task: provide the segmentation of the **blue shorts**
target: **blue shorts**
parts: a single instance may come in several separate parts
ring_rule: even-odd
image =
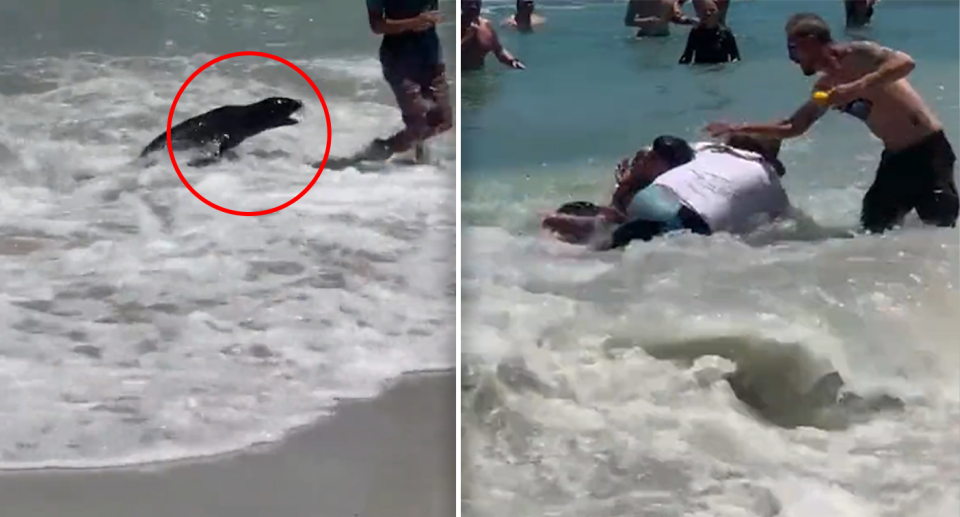
[[[628,222],[642,220],[661,223],[665,231],[672,231],[684,228],[680,213],[683,205],[674,193],[658,185],[650,185],[637,193],[628,206],[626,212]]]

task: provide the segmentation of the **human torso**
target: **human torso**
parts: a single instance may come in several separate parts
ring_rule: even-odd
[[[670,16],[676,3],[675,0],[630,0],[628,5],[626,21],[627,25],[638,27],[638,35],[649,36],[662,36],[669,35],[669,22]],[[637,18],[648,18],[653,17],[658,19],[644,22],[639,22],[633,21]]]
[[[720,27],[710,27],[698,26],[691,30],[696,31],[693,36],[695,39],[695,62],[706,63],[716,63],[728,61],[730,56],[728,50],[729,44],[726,40],[732,36],[727,29]]]
[[[398,34],[384,35],[381,46],[381,59],[396,60],[407,60],[412,59],[429,64],[439,64],[442,60],[441,47],[436,27],[431,28],[421,32],[413,32],[409,31]],[[382,0],[384,16],[391,20],[400,20],[414,18],[425,12],[438,10],[438,0]]]
[[[874,135],[882,141],[886,149],[894,151],[910,147],[942,128],[942,123],[912,86],[907,79],[902,79],[888,85],[874,88],[866,92],[857,99],[835,109],[863,121]],[[840,58],[840,70],[822,75],[815,88],[819,90],[828,90],[832,87],[859,79],[872,70],[860,65],[851,55]]]
[[[783,214],[789,206],[788,198],[775,172],[756,154],[737,150],[721,150],[702,144],[694,160],[661,175],[653,183],[669,190],[686,206],[701,216],[713,232],[726,232],[739,233],[751,231],[758,223]]]
[[[531,14],[527,18],[519,15],[514,15],[510,17],[505,21],[505,25],[513,28],[521,32],[533,32],[534,27],[541,25],[545,19],[540,16],[535,14]]]
[[[496,42],[496,36],[489,21],[481,17],[472,23],[476,29],[464,29],[467,30],[476,30],[475,35],[466,42],[461,45],[461,68],[465,70],[472,70],[483,68],[485,59],[487,55],[494,50]]]

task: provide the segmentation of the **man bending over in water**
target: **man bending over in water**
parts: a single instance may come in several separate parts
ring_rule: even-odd
[[[669,27],[670,23],[686,25],[697,23],[683,14],[681,7],[685,0],[629,0],[624,20],[625,26],[638,28],[637,37],[664,37],[670,34]]]
[[[366,0],[371,31],[383,36],[379,54],[383,75],[393,91],[405,125],[403,129],[387,139],[378,138],[354,156],[340,161],[338,168],[367,160],[384,160],[396,153],[404,152],[415,146],[418,160],[424,156],[423,143],[426,139],[448,130],[452,127],[452,113],[441,48],[436,26],[442,20],[436,0]]]
[[[516,29],[521,32],[533,32],[533,27],[543,24],[545,20],[542,16],[534,14],[535,6],[534,0],[517,0],[515,14],[504,20],[504,25]]]
[[[695,145],[696,151],[680,138],[662,136],[656,139],[652,148],[639,157],[621,177],[611,207],[595,207],[591,216],[585,202],[571,210],[570,204],[560,208],[559,213],[576,211],[579,215],[554,215],[544,219],[544,227],[557,233],[562,239],[572,242],[594,241],[596,249],[620,248],[633,240],[646,240],[678,230],[686,230],[703,235],[723,232],[742,234],[752,231],[760,224],[786,214],[790,205],[779,179],[786,171],[779,159],[779,141],[738,136],[730,138],[724,144],[702,143]],[[594,236],[596,229],[619,224],[608,238],[598,241]]]
[[[482,0],[461,0],[461,70],[466,71],[483,69],[486,55],[492,52],[499,61],[505,65],[514,69],[525,69],[524,65],[503,47],[491,23],[480,15],[482,6]]]
[[[828,92],[827,100],[809,99],[789,119],[773,124],[739,124],[713,123],[706,127],[712,135],[751,134],[783,139],[802,135],[831,108],[859,119],[884,145],[874,182],[862,199],[861,224],[866,231],[879,233],[898,225],[909,212],[915,209],[923,222],[931,225],[955,227],[960,207],[954,171],[956,156],[944,132],[943,125],[906,78],[916,66],[910,55],[866,41],[843,43],[833,41],[828,24],[816,14],[804,13],[790,17],[785,28],[789,58],[808,76],[820,73],[813,90]]]

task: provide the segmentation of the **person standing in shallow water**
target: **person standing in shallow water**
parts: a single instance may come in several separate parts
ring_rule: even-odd
[[[418,160],[424,156],[423,141],[452,128],[452,110],[449,97],[441,46],[436,27],[442,20],[437,0],[366,0],[370,27],[373,33],[383,36],[379,54],[383,75],[393,91],[405,125],[403,129],[387,139],[377,138],[363,150],[347,161],[381,160],[416,147]]]
[[[696,22],[684,15],[681,8],[685,0],[629,0],[624,20],[625,27],[636,27],[638,31],[635,37],[665,37],[670,35],[670,24],[691,25]]]
[[[697,10],[702,13],[700,23],[690,31],[685,50],[679,61],[680,64],[717,64],[741,60],[735,37],[730,29],[720,24],[718,10],[713,0],[703,0],[701,9]]]
[[[491,23],[480,15],[482,6],[481,0],[461,0],[461,68],[464,72],[483,69],[487,54],[493,53],[500,62],[513,69],[525,69],[524,64],[503,47]]]
[[[534,0],[517,0],[516,7],[516,12],[504,21],[504,25],[516,29],[521,32],[533,32],[533,27],[541,25],[545,22],[544,18],[534,13],[535,9],[535,4]]]
[[[916,65],[910,55],[866,41],[842,43],[833,41],[828,23],[816,14],[800,13],[789,18],[785,27],[789,57],[808,77],[820,73],[813,90],[827,93],[826,100],[809,99],[789,118],[775,124],[741,124],[711,123],[706,128],[711,135],[751,134],[784,139],[802,135],[831,108],[861,120],[884,145],[874,182],[862,199],[861,224],[866,231],[879,233],[898,225],[909,212],[915,210],[925,224],[948,227],[955,227],[960,211],[955,175],[956,156],[944,132],[942,123],[907,79]]]

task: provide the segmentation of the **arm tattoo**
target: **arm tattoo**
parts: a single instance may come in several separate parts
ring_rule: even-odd
[[[849,44],[849,47],[854,55],[873,66],[881,66],[891,58],[897,52],[889,48],[870,41],[857,41]]]

